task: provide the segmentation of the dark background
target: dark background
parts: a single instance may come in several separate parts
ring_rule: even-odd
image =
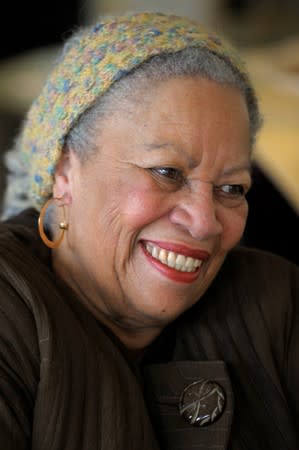
[[[46,45],[59,43],[67,36],[74,26],[78,25],[81,21],[83,12],[83,8],[79,8],[79,0],[52,0],[48,2],[33,0],[21,1],[17,2],[6,0],[1,8],[2,23],[0,27],[0,34],[1,50],[0,57],[2,58],[11,56],[29,49]]]

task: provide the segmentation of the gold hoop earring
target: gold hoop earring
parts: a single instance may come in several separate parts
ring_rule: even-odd
[[[63,221],[59,223],[59,229],[61,229],[61,232],[58,238],[54,241],[49,240],[45,233],[44,228],[44,218],[46,211],[50,204],[56,201],[58,201],[62,199],[62,197],[53,197],[55,198],[50,198],[43,206],[40,212],[40,214],[38,220],[38,228],[40,236],[45,245],[50,248],[58,248],[61,243],[63,239],[65,230],[69,229],[68,228],[68,225],[65,220],[65,212],[64,205],[62,205],[63,211]]]

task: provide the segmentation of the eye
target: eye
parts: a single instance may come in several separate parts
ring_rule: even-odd
[[[240,197],[245,196],[246,191],[244,186],[243,185],[235,184],[226,184],[217,188],[217,190],[225,195],[236,197]]]
[[[244,202],[246,194],[248,189],[244,185],[240,184],[223,184],[225,185],[218,186],[214,188],[214,192],[218,197],[219,201],[225,206],[232,207],[238,206]]]
[[[185,178],[183,172],[179,169],[171,167],[155,167],[150,169],[151,172],[158,177],[166,179],[174,183],[179,184],[181,185],[185,183]]]

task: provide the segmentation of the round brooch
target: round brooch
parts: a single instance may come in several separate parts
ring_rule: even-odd
[[[224,389],[216,382],[214,381],[203,379],[192,383],[185,388],[182,393],[179,402],[179,411],[182,417],[192,425],[203,426],[209,425],[216,421],[222,414],[224,410],[226,401]]]

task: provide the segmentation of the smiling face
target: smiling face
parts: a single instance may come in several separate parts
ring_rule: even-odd
[[[134,346],[129,336],[145,335],[136,345],[145,345],[167,324],[199,300],[216,275],[228,251],[238,243],[243,233],[247,212],[247,204],[244,196],[250,185],[249,118],[244,98],[238,90],[204,79],[180,78],[162,82],[154,86],[144,101],[106,120],[98,142],[99,152],[82,165],[71,151],[58,167],[53,195],[66,195],[69,228],[61,246],[53,255],[54,266],[68,283],[78,292],[82,300],[95,316],[105,323],[129,346]]]

